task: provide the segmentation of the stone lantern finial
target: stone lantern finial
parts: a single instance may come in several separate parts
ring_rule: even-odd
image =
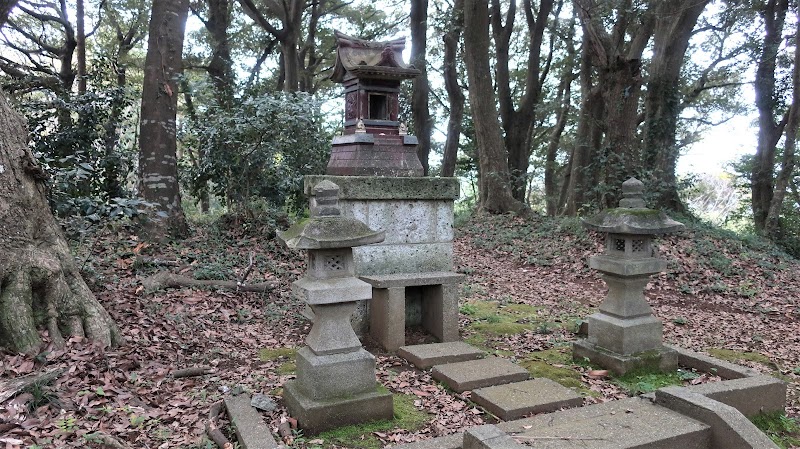
[[[636,178],[632,177],[625,181],[622,185],[623,198],[619,201],[619,207],[624,208],[645,208],[646,206],[643,198],[644,184]]]

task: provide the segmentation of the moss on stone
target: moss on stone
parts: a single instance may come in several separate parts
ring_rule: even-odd
[[[517,304],[503,305],[496,301],[484,301],[476,300],[467,302],[461,307],[462,312],[472,318],[472,322],[468,325],[469,329],[489,337],[516,334],[542,326],[549,323],[538,320],[537,307],[525,304]]]
[[[574,389],[579,393],[586,396],[598,397],[599,393],[589,390],[581,379],[581,374],[572,364],[572,355],[570,347],[560,347],[531,353],[523,360],[519,363],[535,378],[546,378],[554,381],[566,387]]]
[[[707,351],[711,356],[719,359],[733,363],[740,361],[750,361],[762,364],[775,370],[775,364],[767,357],[762,354],[755,352],[746,352],[720,348],[708,348]]]
[[[414,403],[416,396],[400,394],[393,394],[394,419],[341,427],[320,434],[314,438],[323,440],[323,447],[342,447],[358,449],[379,449],[383,446],[373,432],[386,432],[397,428],[401,428],[412,432],[421,428],[429,419],[429,415],[425,412],[417,409]]]

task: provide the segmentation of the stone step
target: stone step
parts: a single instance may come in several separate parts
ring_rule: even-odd
[[[456,392],[460,392],[485,387],[527,380],[529,376],[528,371],[506,359],[498,357],[490,357],[482,359],[433,366],[432,377],[443,382]]]
[[[532,413],[549,413],[564,408],[580,407],[583,402],[582,397],[574,391],[552,380],[544,378],[530,380],[476,389],[472,392],[471,400],[504,421],[515,420]]]
[[[398,355],[408,361],[419,369],[426,369],[431,367],[437,365],[474,360],[481,358],[485,355],[484,352],[466,343],[459,341],[453,342],[416,345],[403,346],[398,349]]]

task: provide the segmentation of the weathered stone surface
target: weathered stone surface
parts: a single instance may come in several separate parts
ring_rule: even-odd
[[[525,415],[533,413],[548,413],[564,408],[580,407],[583,402],[582,397],[574,391],[559,384],[549,379],[540,378],[525,381],[477,389],[472,392],[471,400],[501,419],[507,421],[521,418]]]
[[[349,277],[326,279],[312,279],[305,277],[295,281],[292,285],[292,291],[296,297],[311,305],[318,304],[325,304],[364,300],[371,298],[371,286],[365,282],[353,277]]]
[[[395,287],[391,288],[373,289],[373,298],[370,302],[370,311],[369,315],[370,323],[369,329],[371,337],[386,350],[392,352],[405,345],[406,299],[404,287]]]
[[[724,379],[737,379],[747,377],[759,376],[761,374],[751,368],[742,366],[683,348],[676,346],[665,344],[666,347],[674,351],[678,354],[678,361],[681,366],[692,368],[702,372],[712,372],[718,375]]]
[[[464,433],[463,440],[463,449],[523,449],[526,447],[518,443],[507,434],[501,431],[495,425],[485,425],[469,429]]]
[[[658,404],[705,423],[710,426],[712,435],[710,449],[748,449],[757,448],[762,449],[777,448],[777,446],[740,412],[732,407],[681,387],[669,387],[660,389],[655,392],[656,400]]]
[[[246,394],[241,394],[236,396],[225,396],[223,400],[236,434],[239,445],[242,449],[274,449],[279,447],[272,435],[269,428],[262,419],[260,414],[250,405],[251,397]]]
[[[707,449],[711,439],[710,426],[663,407],[658,406],[647,400],[636,398],[630,398],[550,413],[514,421],[499,423],[497,427],[536,448],[559,449]]]
[[[755,376],[719,382],[713,382],[687,387],[689,391],[703,395],[732,407],[748,417],[752,417],[760,413],[769,413],[783,411],[786,399],[787,385],[782,381],[770,376]]]
[[[369,275],[361,276],[360,279],[370,284],[375,288],[387,288],[417,286],[445,284],[454,284],[462,282],[465,277],[465,275],[449,271],[441,272],[409,273],[399,273],[387,275]]]
[[[677,354],[673,351],[665,347],[639,354],[625,355],[611,352],[592,344],[586,340],[578,340],[573,343],[573,360],[580,360],[587,359],[620,375],[640,368],[670,372],[677,369]]]
[[[360,350],[362,346],[351,325],[350,318],[356,307],[356,302],[345,302],[343,303],[321,304],[310,305],[315,314],[314,323],[310,332],[306,339],[306,343],[311,351],[317,355],[344,353]]]
[[[288,381],[284,386],[284,401],[291,415],[297,419],[299,427],[303,429],[305,435],[309,436],[341,426],[380,420],[389,420],[393,418],[393,401],[391,393],[374,390],[366,393],[356,394],[343,398],[320,400],[311,399],[299,392],[295,381]]]
[[[426,369],[436,365],[442,365],[452,363],[476,360],[485,356],[484,352],[466,343],[459,341],[452,342],[404,346],[399,348],[398,355],[407,360],[419,369]]]
[[[610,273],[621,276],[640,276],[658,273],[666,269],[667,265],[665,261],[654,258],[650,258],[634,260],[611,255],[592,256],[589,260],[589,267],[605,273]]]
[[[321,400],[349,396],[374,391],[377,386],[375,375],[375,357],[364,349],[343,354],[321,355],[315,355],[308,347],[298,350],[296,361],[297,371],[296,387],[298,391],[313,400]]]
[[[373,245],[354,248],[354,257],[356,268],[356,274],[360,276],[405,273],[439,272],[452,270],[453,260],[452,243],[422,243],[416,244]]]
[[[316,175],[309,175],[304,178],[304,193],[310,197],[313,186],[324,179],[329,180],[338,185],[340,189],[339,197],[342,202],[350,200],[454,200],[459,198],[460,185],[458,178],[422,177],[408,177],[404,178],[386,177],[372,177],[368,178],[344,176]]]
[[[450,284],[442,284],[423,288],[422,310],[422,327],[441,342],[447,342],[456,341],[460,339],[458,327],[458,293],[459,289],[456,285]]]
[[[630,355],[652,350],[656,350],[662,347],[662,324],[660,320],[652,315],[643,316],[635,318],[623,319],[600,312],[592,315],[587,318],[589,325],[589,342],[603,349],[622,355]]]
[[[274,411],[277,407],[277,403],[268,396],[262,393],[256,393],[251,397],[250,405],[255,408],[263,411],[270,412]]]
[[[457,392],[461,392],[483,387],[527,380],[529,376],[528,371],[504,358],[494,357],[490,357],[482,359],[433,366],[432,375],[434,379],[441,381]]]

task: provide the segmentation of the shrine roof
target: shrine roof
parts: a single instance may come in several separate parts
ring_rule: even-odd
[[[331,80],[340,83],[349,77],[364,78],[393,79],[406,79],[418,76],[421,72],[412,65],[403,62],[402,53],[405,47],[405,37],[383,42],[368,41],[348,36],[338,31],[334,31],[337,43],[337,55]]]

